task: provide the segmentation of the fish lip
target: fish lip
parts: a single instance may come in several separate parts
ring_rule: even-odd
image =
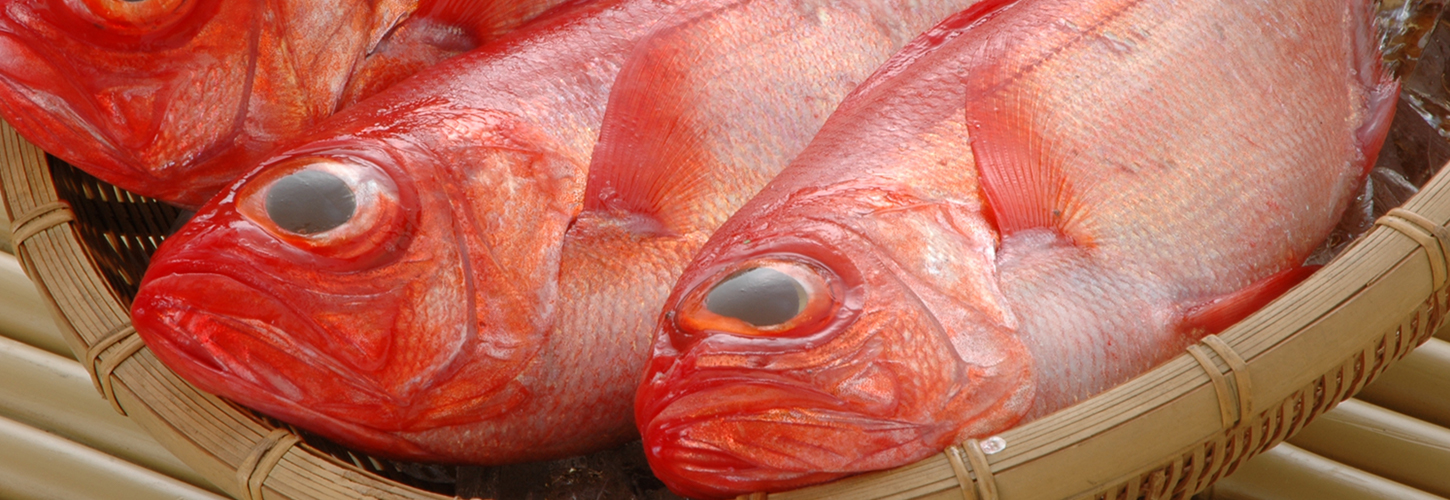
[[[690,391],[673,394],[646,409],[638,424],[645,443],[646,456],[657,475],[675,492],[694,497],[721,498],[762,490],[777,491],[819,483],[862,472],[883,468],[872,463],[878,454],[894,450],[856,444],[856,433],[840,433],[847,439],[823,439],[817,448],[837,458],[838,466],[777,452],[768,444],[738,439],[732,434],[712,436],[708,429],[702,434],[690,434],[692,428],[717,421],[719,416],[728,415],[731,423],[752,422],[779,423],[781,414],[805,414],[824,424],[829,424],[831,415],[860,427],[867,435],[885,430],[928,436],[938,432],[941,426],[873,416],[852,411],[842,399],[802,384],[792,383],[781,375],[735,370],[707,370],[659,384],[667,387],[694,386]],[[757,396],[740,406],[739,394],[757,389]],[[833,427],[806,422],[788,426],[803,425],[818,429]],[[719,405],[723,391],[734,405]],[[696,384],[707,384],[712,386],[701,390]],[[705,408],[702,412],[690,413],[693,408]],[[913,446],[916,440],[907,440],[906,446]]]
[[[179,317],[161,318],[154,315],[132,317],[138,334],[155,355],[187,382],[208,393],[232,400],[248,408],[301,426],[335,440],[349,442],[353,446],[402,459],[429,456],[422,447],[398,435],[398,431],[373,426],[363,422],[335,417],[327,412],[299,402],[311,398],[304,393],[302,398],[284,397],[288,392],[299,393],[300,389],[283,385],[285,375],[269,376],[240,362],[228,363],[206,348],[187,348],[178,346],[177,342],[186,342],[193,346],[198,346],[196,335],[179,324],[187,319],[205,316],[225,323],[240,334],[254,338],[264,338],[270,325],[261,321],[261,326],[217,315],[205,310],[178,311]],[[158,299],[155,293],[143,288],[135,302],[141,308],[167,306],[153,304]],[[249,289],[254,286],[220,273],[207,273],[213,278],[227,280]],[[334,363],[326,359],[318,359],[320,372],[335,372]],[[182,278],[201,272],[169,274],[156,280],[162,282],[173,277]],[[345,377],[333,378],[351,384],[357,383]],[[361,391],[376,393],[360,386]]]
[[[219,254],[175,245],[197,235],[176,234],[154,255],[132,306],[132,323],[163,324],[175,338],[194,338],[195,333],[170,321],[151,321],[157,314],[138,315],[148,302],[154,304],[169,296],[169,301],[185,303],[184,309],[177,312],[187,318],[210,317],[256,344],[280,351],[327,374],[346,374],[359,368],[329,351],[329,335],[306,314],[294,308],[295,301],[275,292],[271,287],[279,282],[268,280],[269,274],[252,266],[244,256]],[[219,280],[246,290],[249,296],[265,298],[271,312],[286,316],[268,319],[250,316],[240,319],[215,312],[216,298],[192,299],[177,296],[167,286],[167,282],[183,282],[197,278]],[[358,390],[377,395],[392,393],[356,377],[339,375],[335,378]],[[253,371],[251,380],[269,379]],[[198,241],[208,241],[216,235],[204,235]],[[172,306],[163,304],[156,308],[178,310]],[[289,330],[278,327],[279,322],[289,325]],[[272,339],[289,339],[289,342],[278,342]],[[245,366],[235,362],[232,367]]]
[[[156,287],[165,285],[170,281],[190,279],[195,276],[205,276],[211,279],[223,280],[270,298],[259,286],[223,273],[198,271],[178,271],[148,280],[134,301],[133,312],[150,309],[175,311],[165,317],[157,314],[133,315],[133,323],[141,327],[137,330],[153,349],[165,348],[168,356],[186,358],[199,363],[179,365],[187,367],[196,366],[217,367],[208,369],[210,375],[225,378],[228,383],[241,383],[265,393],[296,393],[297,389],[282,387],[273,377],[267,377],[239,362],[226,363],[213,352],[193,349],[178,349],[170,346],[172,339],[191,341],[193,346],[198,339],[194,332],[180,325],[189,319],[208,318],[222,324],[241,336],[254,339],[270,347],[277,347],[274,343],[263,340],[277,337],[285,331],[266,321],[244,321],[216,313],[209,309],[193,306],[190,300],[184,309],[178,309],[165,302],[179,300],[166,291],[156,292]],[[318,363],[327,371],[333,371],[333,362],[324,358],[306,360]],[[297,316],[293,311],[286,310],[287,314]],[[177,365],[168,363],[175,371]],[[157,336],[163,332],[168,335]]]
[[[645,391],[652,392],[656,390],[648,386],[669,387],[708,387],[704,390],[674,391],[661,398],[649,398],[652,402],[642,407],[641,427],[655,422],[679,401],[687,399],[708,399],[697,394],[716,392],[722,387],[743,386],[757,386],[776,391],[789,393],[822,408],[839,407],[845,403],[841,399],[812,387],[794,382],[783,376],[770,372],[733,369],[708,369],[698,371],[686,377],[668,377],[652,382],[647,382]],[[701,421],[719,413],[724,410],[716,405],[712,411],[698,414],[692,418],[666,418],[672,420]],[[760,400],[774,403],[780,400]],[[766,408],[776,407],[772,404]]]

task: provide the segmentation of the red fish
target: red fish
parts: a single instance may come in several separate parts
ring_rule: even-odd
[[[131,191],[194,208],[254,165],[280,140],[294,136],[329,115],[425,67],[478,46],[563,1],[435,0],[304,1],[216,0],[0,0],[0,115],[31,142],[104,180]]]
[[[910,463],[968,438],[991,435],[1112,387],[1181,352],[1184,347],[1268,300],[1305,276],[1301,263],[1337,223],[1384,139],[1398,86],[1381,70],[1368,1],[1019,0],[985,2],[949,19],[904,49],[843,103],[798,158],[716,232],[685,271],[665,308],[637,401],[637,417],[651,466],[671,489],[686,496],[708,498],[791,488]]]
[[[910,6],[912,2],[739,0],[682,2],[627,0],[595,3],[582,15],[497,54],[464,56],[436,67],[334,118],[322,129],[226,191],[156,253],[132,311],[136,326],[158,357],[199,386],[366,451],[408,459],[492,464],[557,457],[611,446],[636,437],[632,403],[659,307],[684,264],[728,213],[801,149],[839,101],[905,42],[968,2]],[[682,5],[623,65],[621,47],[676,4]],[[296,190],[303,196],[321,217],[294,217],[272,194]],[[354,193],[335,209],[328,206],[333,191]],[[607,113],[602,95],[613,81]]]

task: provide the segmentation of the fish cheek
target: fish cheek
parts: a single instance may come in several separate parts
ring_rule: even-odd
[[[399,395],[423,394],[446,384],[453,374],[452,360],[469,355],[466,345],[474,337],[476,327],[469,323],[474,320],[468,308],[466,277],[459,274],[455,264],[402,286],[398,293],[402,298],[392,305],[398,311],[388,341],[394,348],[388,363],[382,369],[380,376]]]
[[[969,381],[959,361],[949,354],[951,347],[933,321],[920,309],[893,303],[891,307],[868,309],[849,332],[839,338],[844,342],[832,347],[850,354],[832,364],[841,380],[823,389],[829,390],[864,414],[877,418],[929,424],[942,416],[934,414],[944,406],[949,394]]]

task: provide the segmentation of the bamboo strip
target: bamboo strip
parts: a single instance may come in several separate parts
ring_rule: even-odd
[[[1445,500],[1440,497],[1396,483],[1332,461],[1284,443],[1250,461],[1241,472],[1216,483],[1207,497],[1212,500]]]
[[[105,454],[68,440],[5,418],[0,418],[0,446],[5,452],[0,454],[0,498],[15,500],[39,499],[104,500],[123,498],[161,498],[181,500],[225,500],[220,496]]]
[[[7,253],[14,253],[11,232],[8,224],[0,224],[0,252]],[[4,201],[3,195],[0,195],[0,205],[3,205]]]

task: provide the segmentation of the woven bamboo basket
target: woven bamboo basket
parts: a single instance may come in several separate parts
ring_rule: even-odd
[[[1299,286],[1254,315],[1143,376],[1075,406],[990,438],[965,442],[916,464],[768,497],[774,499],[869,498],[1055,499],[1060,498],[1187,498],[1289,436],[1366,385],[1391,364],[1431,337],[1450,306],[1450,229],[1450,173],[1440,173],[1409,202],[1378,221],[1376,228]],[[128,306],[150,255],[179,214],[174,208],[117,189],[50,158],[0,122],[0,183],[17,256],[49,305],[70,346],[90,370],[99,392],[200,474],[240,499],[382,498],[387,499],[451,498],[428,490],[398,465],[336,447],[190,386],[161,364],[145,347],[129,323]]]

